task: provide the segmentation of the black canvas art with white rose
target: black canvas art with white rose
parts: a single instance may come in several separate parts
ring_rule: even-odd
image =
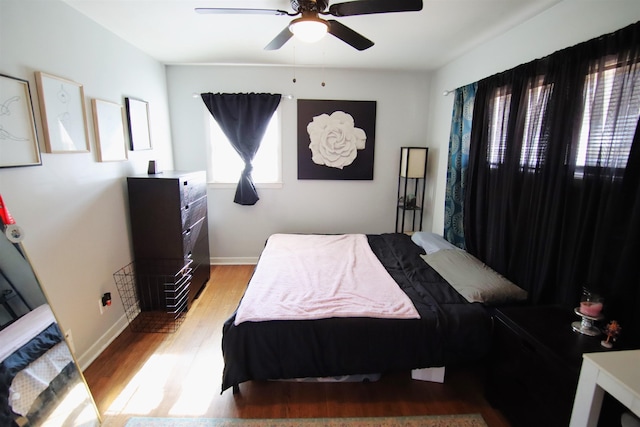
[[[376,101],[304,100],[298,100],[298,179],[373,180],[375,135]]]

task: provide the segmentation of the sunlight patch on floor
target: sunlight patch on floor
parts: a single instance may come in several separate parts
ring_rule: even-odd
[[[152,355],[146,363],[132,379],[114,401],[104,415],[129,414],[143,415],[148,414],[160,405],[165,396],[165,385],[170,375],[173,367],[178,358],[177,356],[169,355]]]
[[[191,366],[189,372],[182,382],[180,395],[177,401],[168,413],[174,416],[185,415],[194,416],[206,414],[208,408],[213,400],[220,391],[220,387],[216,385],[221,377],[221,374],[217,368],[220,364],[212,362],[217,358],[221,358],[219,350],[210,349],[206,351],[202,351]]]

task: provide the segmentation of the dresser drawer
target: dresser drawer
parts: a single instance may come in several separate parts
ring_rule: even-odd
[[[182,235],[183,239],[183,243],[184,257],[192,259],[192,252],[199,235],[203,231],[203,227],[206,227],[206,223],[205,218],[202,218],[199,220],[190,227],[184,230]]]
[[[206,194],[206,175],[203,173],[199,173],[195,174],[188,174],[181,178],[182,202],[183,206],[187,205],[205,196]]]
[[[206,216],[207,210],[207,198],[201,198],[196,200],[191,203],[184,205],[181,210],[183,230],[186,230],[194,226],[193,225]]]

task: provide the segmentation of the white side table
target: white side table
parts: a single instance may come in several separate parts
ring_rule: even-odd
[[[583,355],[583,360],[570,423],[570,427],[595,427],[598,421],[603,397],[606,391],[634,413],[640,417],[640,350],[628,350],[597,353],[588,353]]]

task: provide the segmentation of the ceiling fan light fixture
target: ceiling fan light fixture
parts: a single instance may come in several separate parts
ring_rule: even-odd
[[[325,20],[315,17],[307,17],[309,16],[295,19],[289,24],[289,29],[294,36],[303,41],[309,43],[313,43],[318,41],[324,37],[328,30],[328,24]]]

